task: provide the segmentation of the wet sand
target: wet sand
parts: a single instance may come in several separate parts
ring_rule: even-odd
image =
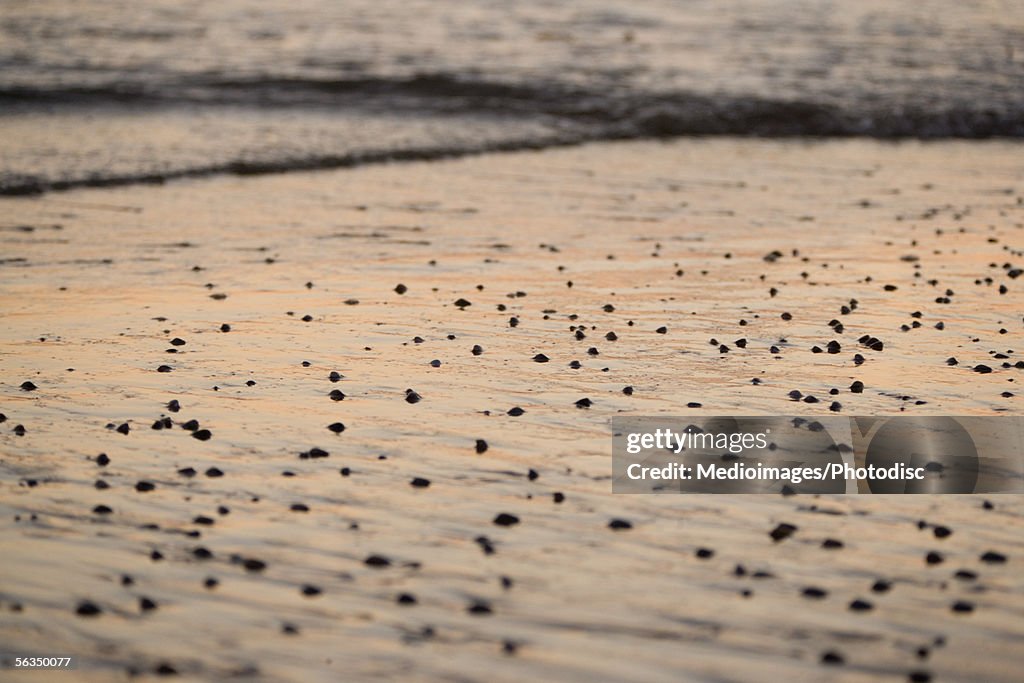
[[[609,143],[567,149],[251,178],[228,177],[4,200],[0,242],[0,548],[0,641],[7,652],[79,656],[76,674],[3,673],[7,680],[122,680],[165,673],[196,680],[334,681],[339,680],[815,680],[1016,681],[1024,661],[1024,504],[1019,496],[612,496],[610,416],[694,414],[1021,415],[1024,213],[1021,144],[721,141]],[[782,522],[797,528],[781,541],[769,535]],[[821,400],[793,402],[791,390]]]

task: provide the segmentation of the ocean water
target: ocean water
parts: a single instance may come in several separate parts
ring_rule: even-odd
[[[0,194],[27,194],[80,186],[149,182],[214,173],[260,173],[569,144],[590,140],[708,135],[807,136],[865,136],[883,138],[1024,137],[1024,3],[1012,1],[659,0],[555,2],[551,1],[374,0],[146,1],[5,0],[0,6]]]

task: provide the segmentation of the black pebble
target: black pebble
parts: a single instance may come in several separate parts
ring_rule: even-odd
[[[471,350],[472,355],[477,356],[482,354],[483,353],[483,349],[482,347],[478,345],[474,345]]]
[[[405,285],[400,283],[393,289],[397,294],[402,295],[406,293],[408,289]]]
[[[89,601],[81,601],[76,608],[76,614],[80,616],[91,617],[100,615],[102,613],[102,609],[95,604]]]
[[[864,386],[863,382],[857,380],[852,383],[849,388],[852,393],[863,393]]]
[[[135,486],[136,491],[141,492],[147,492],[152,491],[156,488],[154,484],[150,482],[146,481],[139,481]]]
[[[520,416],[526,412],[523,409],[517,406],[518,407],[514,407],[507,412],[508,415],[513,417]]]
[[[631,386],[627,386],[622,389],[622,393],[625,395],[629,396],[633,395],[634,391],[633,387]]]
[[[379,555],[370,555],[364,560],[364,564],[370,567],[379,568],[389,567],[391,565],[391,561],[387,558]]]
[[[205,441],[211,438],[212,434],[209,430],[205,429],[199,429],[199,430],[192,432],[191,436],[196,439],[201,441]]]
[[[411,389],[407,389],[405,399],[407,403],[413,404],[418,403],[422,398],[418,393]]]
[[[588,408],[592,406],[592,401],[588,398],[585,397],[580,399],[575,402],[576,407],[582,409]]]
[[[130,431],[130,427],[127,423],[123,423],[117,427],[116,431],[126,436]]]
[[[140,610],[144,612],[149,611],[155,610],[158,606],[156,602],[151,599],[147,597],[140,597],[139,602],[139,606]]]
[[[301,591],[302,595],[309,597],[320,595],[322,592],[321,588],[308,584],[306,584],[301,587]]]
[[[96,514],[109,514],[114,511],[108,506],[100,504],[94,507],[92,512]]]
[[[173,368],[167,365],[161,365],[157,368],[157,372],[163,373],[167,373],[171,372]]]
[[[339,434],[343,432],[346,428],[344,424],[340,422],[336,422],[326,427],[335,434]]]
[[[619,518],[616,518],[611,520],[608,524],[608,528],[615,530],[627,530],[632,528],[632,523],[627,520]]]
[[[550,359],[545,354],[539,353],[533,357],[532,361],[539,363],[547,363]]]
[[[413,605],[417,604],[417,600],[415,596],[409,593],[400,593],[396,598],[396,603],[402,605]]]
[[[475,449],[478,454],[481,454],[487,451],[489,446],[485,440],[481,439],[477,439],[475,445]]]
[[[493,524],[500,526],[512,526],[518,524],[520,520],[517,516],[506,513],[499,513],[493,520]]]
[[[20,386],[21,390],[28,392],[36,390],[37,386],[33,382],[29,381],[24,381]]]
[[[770,536],[776,543],[789,537],[797,530],[797,526],[787,523],[780,523],[770,532]]]
[[[428,479],[417,477],[412,479],[410,483],[412,487],[419,488],[426,488],[430,486],[430,482]]]

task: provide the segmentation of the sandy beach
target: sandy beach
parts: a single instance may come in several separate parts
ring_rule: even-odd
[[[137,680],[176,673],[180,680],[725,681],[1017,681],[1024,663],[1024,504],[1019,496],[633,496],[611,494],[610,419],[617,415],[1021,415],[1022,241],[1024,234],[1024,149],[1017,141],[916,143],[720,139],[614,143],[310,173],[172,181],[166,184],[79,190],[0,200],[0,414],[0,639],[4,651],[76,655],[81,681]],[[44,673],[4,671],[4,680],[43,680]],[[781,522],[797,527],[787,539],[769,536]],[[881,351],[857,342],[865,334],[885,343]],[[833,340],[842,351],[814,354]]]

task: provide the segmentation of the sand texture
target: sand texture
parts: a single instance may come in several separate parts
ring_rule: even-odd
[[[1023,349],[1024,147],[1014,143],[771,142],[725,140],[602,144],[566,149],[264,177],[230,177],[2,199],[0,209],[0,642],[4,651],[79,656],[78,681],[105,681],[175,672],[185,680],[718,681],[1018,681],[1024,662],[1024,501],[1014,496],[841,496],[612,496],[609,423],[612,415],[825,415],[1020,415]],[[73,680],[60,674],[4,672],[4,680]],[[768,535],[780,522],[797,526],[778,542]],[[857,342],[866,334],[884,342],[881,351]],[[821,400],[792,402],[793,389]],[[836,340],[840,353],[812,353]]]

